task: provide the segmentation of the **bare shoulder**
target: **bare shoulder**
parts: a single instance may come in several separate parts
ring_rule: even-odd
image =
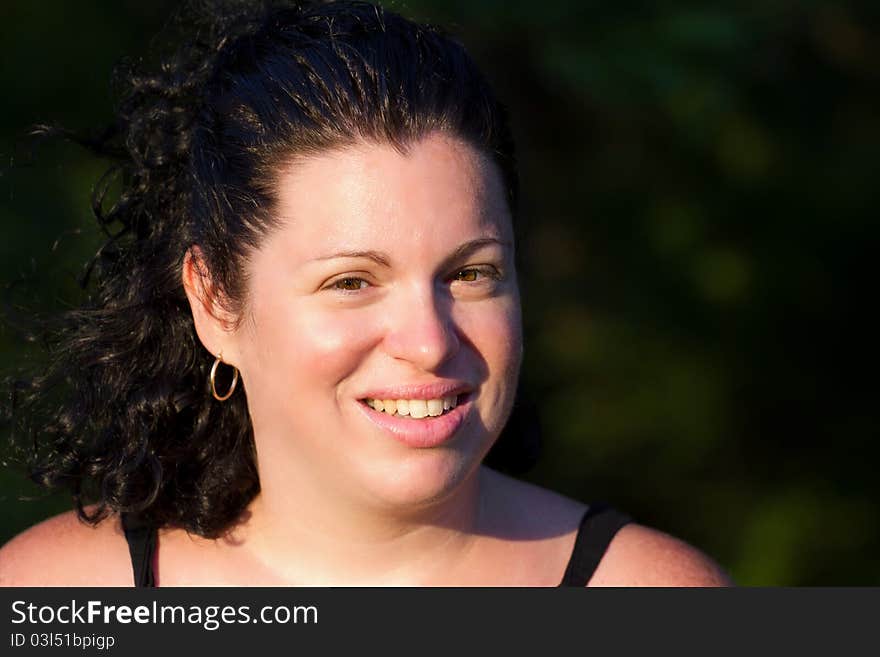
[[[111,516],[94,526],[85,523],[72,511],[50,518],[28,529],[15,537],[0,549],[0,586],[132,586],[131,565],[126,542],[117,516]]]
[[[613,539],[589,584],[591,586],[698,587],[733,586],[732,580],[713,560],[699,550],[685,542],[658,530],[638,524],[630,524],[623,527]]]
[[[733,585],[731,579],[713,560],[696,548],[683,541],[658,530],[630,522],[616,533],[589,582],[589,586],[621,587],[626,586],[679,586],[708,587]],[[562,568],[571,556],[579,526],[587,505],[558,493],[484,468],[484,479],[495,492],[502,518],[508,519],[503,534],[519,539],[528,538],[532,545],[536,538],[549,537],[548,550],[541,553],[542,557]]]
[[[503,520],[516,527],[515,531],[530,534],[560,535],[571,534],[572,541],[582,515],[587,508],[585,504],[554,491],[498,472],[485,467],[482,470],[484,487],[489,490],[494,507]]]

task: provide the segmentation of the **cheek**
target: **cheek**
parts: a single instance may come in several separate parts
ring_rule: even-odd
[[[263,382],[260,389],[266,389],[273,385],[296,391],[301,398],[312,396],[319,391],[326,399],[326,386],[335,384],[342,380],[359,366],[375,341],[374,333],[353,314],[349,317],[345,313],[329,312],[302,304],[291,304],[286,307],[275,305],[265,307],[255,318],[255,329],[252,341],[254,367],[251,374]],[[277,386],[278,381],[284,382],[283,386]]]
[[[456,319],[462,331],[485,362],[489,378],[494,380],[497,386],[504,388],[518,374],[522,358],[522,337],[521,314],[519,301],[515,298],[500,300],[497,306],[490,308],[481,308],[467,309]]]

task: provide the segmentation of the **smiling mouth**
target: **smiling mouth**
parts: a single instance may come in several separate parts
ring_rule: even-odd
[[[451,412],[460,404],[465,402],[469,397],[470,393],[465,393],[434,399],[401,399],[395,400],[361,399],[360,402],[379,412],[398,417],[407,417],[413,419],[429,419],[443,416]]]

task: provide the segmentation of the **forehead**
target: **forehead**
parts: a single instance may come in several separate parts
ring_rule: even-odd
[[[294,243],[286,246],[302,254],[310,254],[331,247],[350,245],[355,248],[378,242],[401,247],[440,247],[470,239],[476,234],[489,234],[508,241],[512,238],[511,222],[501,176],[496,165],[480,151],[457,139],[438,132],[412,144],[402,153],[390,145],[363,143],[294,161],[282,169],[276,181],[277,216],[287,237]]]

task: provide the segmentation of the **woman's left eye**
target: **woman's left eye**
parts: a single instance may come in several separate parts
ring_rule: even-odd
[[[481,277],[495,280],[499,280],[500,276],[494,268],[486,268],[472,267],[459,270],[455,275],[454,279],[458,281],[467,282],[478,282],[478,277]]]
[[[363,279],[358,277],[344,277],[346,278],[339,279],[330,285],[330,288],[344,292],[355,292],[370,285]]]

